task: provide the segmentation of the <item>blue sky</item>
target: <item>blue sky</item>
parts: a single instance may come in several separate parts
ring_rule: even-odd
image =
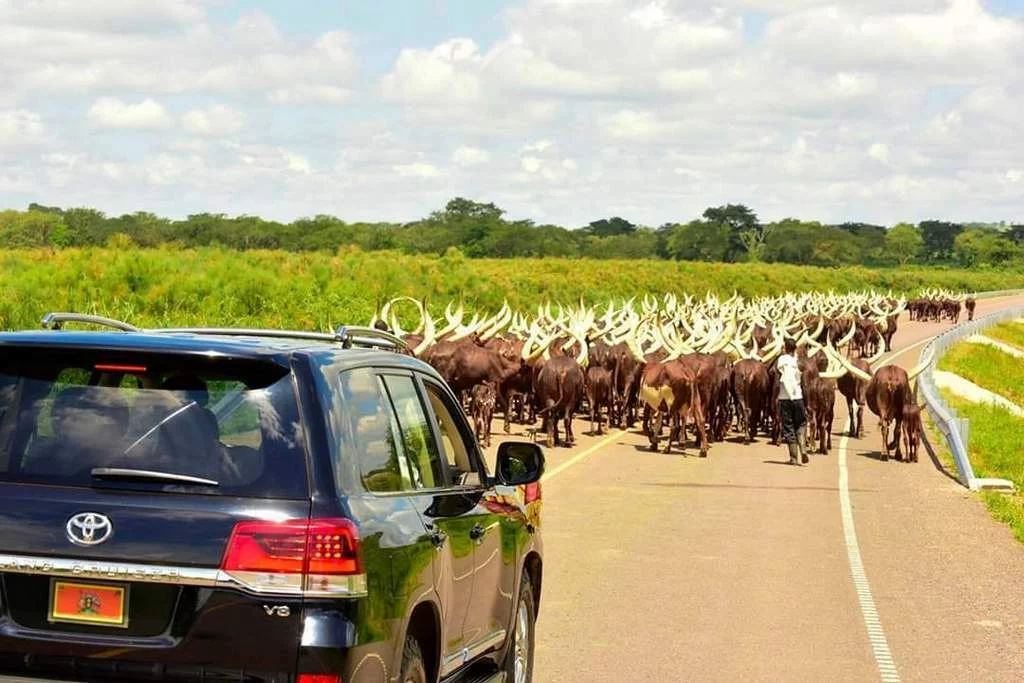
[[[280,2],[231,0],[89,0],[0,0],[0,117],[0,207],[23,207],[32,201],[65,206],[94,206],[114,214],[144,209],[176,217],[199,211],[257,214],[283,220],[325,212],[350,220],[414,220],[459,195],[498,203],[514,217],[574,226],[615,213],[648,225],[691,219],[710,204],[748,202],[762,217],[893,222],[933,218],[1024,222],[1024,0],[831,0],[720,0],[713,6],[678,0],[429,0]]]

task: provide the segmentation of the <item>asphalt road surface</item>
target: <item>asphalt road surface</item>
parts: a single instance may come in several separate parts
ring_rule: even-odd
[[[849,440],[841,454],[848,409],[838,393],[831,452],[800,468],[789,466],[786,446],[772,447],[764,435],[747,447],[736,441],[713,444],[708,460],[698,458],[691,438],[687,455],[652,453],[639,430],[591,438],[587,421],[576,422],[577,447],[549,449],[543,512],[545,570],[542,605],[538,623],[535,679],[538,683],[577,681],[1017,681],[1024,680],[1024,602],[1019,598],[1024,552],[1006,527],[992,519],[978,498],[960,486],[922,448],[919,463],[881,462],[877,417],[865,410],[865,438]],[[910,322],[904,315],[894,342],[894,362],[909,368],[917,363],[922,342],[951,324]],[[1024,296],[978,302],[978,316],[1024,301]],[[848,503],[845,529],[840,460],[845,460]],[[496,418],[493,452],[501,438],[501,421]]]

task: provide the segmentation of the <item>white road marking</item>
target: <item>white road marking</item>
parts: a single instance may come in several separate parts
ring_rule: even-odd
[[[872,596],[869,583],[864,569],[856,533],[848,485],[849,477],[847,462],[848,435],[852,420],[848,417],[844,431],[840,441],[838,455],[839,477],[839,490],[843,528],[850,570],[860,606],[864,622],[875,660],[883,683],[899,683],[900,679]]]
[[[620,436],[622,432],[615,430],[607,437],[545,474],[542,479],[545,484],[559,474],[608,444]]]

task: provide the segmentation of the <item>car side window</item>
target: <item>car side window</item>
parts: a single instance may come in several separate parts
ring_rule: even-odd
[[[346,413],[351,425],[352,441],[351,450],[356,456],[362,481],[368,491],[379,493],[399,492],[412,489],[413,485],[394,413],[382,383],[374,371],[367,369],[355,369],[341,374],[340,378]]]
[[[443,450],[454,486],[478,487],[482,484],[481,475],[474,466],[470,451],[467,445],[472,443],[472,435],[466,430],[464,420],[459,420],[456,416],[459,409],[451,403],[450,399],[433,383],[423,382],[433,411],[436,417]]]
[[[437,445],[430,428],[429,419],[414,381],[410,376],[386,375],[383,380],[394,407],[404,453],[408,463],[415,488],[424,489],[440,488],[444,485],[444,471]]]

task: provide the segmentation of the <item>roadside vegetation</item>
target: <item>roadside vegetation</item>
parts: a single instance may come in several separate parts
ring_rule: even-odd
[[[283,222],[254,216],[199,213],[175,220],[142,211],[115,216],[87,207],[64,208],[33,203],[24,211],[0,211],[0,248],[104,246],[112,236],[127,235],[139,246],[154,247],[169,243],[195,248],[219,245],[240,250],[273,249],[300,252],[351,246],[366,251],[397,251],[408,254],[440,255],[455,247],[470,258],[534,258],[649,259],[737,263],[782,263],[831,267],[848,265],[891,266],[921,265],[1013,270],[1024,268],[1024,225],[997,223],[960,223],[932,220],[888,226],[856,222],[831,224],[791,217],[771,222],[762,221],[751,207],[736,204],[708,207],[699,217],[687,216],[656,226],[638,225],[621,216],[601,217],[581,225],[556,225],[509,219],[504,210],[494,204],[456,197],[425,217],[405,222],[364,222],[320,214]]]
[[[1021,448],[1021,436],[1024,432],[1024,420],[1013,415],[1003,408],[987,404],[977,404],[946,394],[946,398],[962,417],[969,418],[971,425],[969,450],[976,477],[1008,479],[1014,483],[1016,490],[1012,493],[982,492],[982,498],[995,518],[1009,525],[1018,540],[1024,543],[1024,458],[1024,452]]]
[[[938,364],[939,369],[954,373],[970,381],[1019,405],[1024,407],[1024,362],[992,346],[965,342],[956,345],[945,354]],[[1018,444],[1024,441],[1024,433],[1017,434]]]
[[[1024,323],[1018,322],[1010,322],[997,325],[987,329],[982,333],[986,336],[1016,347],[1024,351]]]
[[[382,301],[401,294],[426,299],[437,316],[451,299],[464,300],[470,310],[496,311],[505,299],[516,309],[532,311],[541,300],[571,303],[677,292],[701,296],[708,291],[728,297],[735,291],[745,296],[774,295],[787,291],[841,291],[875,289],[909,294],[923,287],[978,291],[1024,287],[1024,273],[918,267],[892,269],[859,267],[825,268],[777,264],[733,264],[645,260],[533,259],[470,259],[454,249],[441,256],[362,251],[354,247],[299,253],[277,250],[239,250],[223,247],[185,249],[170,245],[143,249],[122,235],[112,237],[106,247],[52,249],[0,250],[0,328],[36,328],[46,311],[65,310],[110,316],[144,326],[177,325],[243,325],[325,330],[345,323],[366,324]],[[414,310],[406,307],[407,321],[411,322]]]

